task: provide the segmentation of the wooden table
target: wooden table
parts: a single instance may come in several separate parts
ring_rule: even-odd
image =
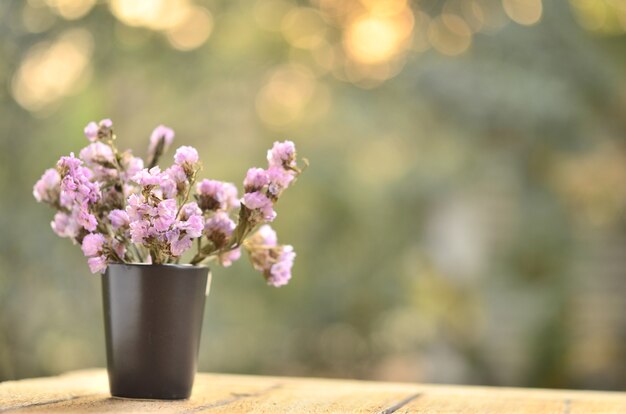
[[[105,370],[74,371],[57,377],[31,379],[0,383],[0,412],[116,412],[221,413],[459,413],[507,413],[553,413],[557,414],[626,413],[626,393],[452,386],[301,378],[246,376],[202,373],[197,376],[192,397],[188,400],[168,402],[164,401],[134,400],[110,398]]]

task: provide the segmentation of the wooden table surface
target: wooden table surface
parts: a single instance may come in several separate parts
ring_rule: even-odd
[[[626,413],[626,393],[454,386],[301,378],[246,376],[202,373],[197,375],[192,397],[188,400],[174,402],[110,398],[105,370],[73,371],[60,376],[0,383],[0,412],[116,412],[219,413],[434,413],[507,413],[553,413],[557,414]]]

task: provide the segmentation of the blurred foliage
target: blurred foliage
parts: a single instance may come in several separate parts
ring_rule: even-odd
[[[62,155],[86,145],[81,129],[90,120],[112,117],[122,146],[144,155],[150,130],[161,122],[177,130],[177,143],[197,146],[204,160],[204,176],[240,183],[247,167],[264,163],[264,152],[275,139],[292,138],[312,164],[298,184],[280,202],[276,224],[281,242],[293,244],[298,252],[291,285],[273,290],[243,260],[229,269],[216,268],[207,308],[200,354],[200,370],[252,373],[350,377],[413,381],[617,389],[626,388],[626,254],[626,135],[625,52],[626,9],[620,0],[420,0],[315,0],[310,3],[281,0],[234,1],[164,0],[31,0],[0,3],[0,134],[0,380],[52,374],[105,363],[99,278],[90,275],[79,248],[55,237],[48,225],[52,213],[33,201],[30,189],[42,172]]]

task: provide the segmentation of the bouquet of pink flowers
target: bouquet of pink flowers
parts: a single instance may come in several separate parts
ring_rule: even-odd
[[[174,138],[174,130],[160,125],[151,134],[146,163],[128,150],[121,152],[116,147],[112,122],[106,118],[98,123],[90,122],[83,131],[91,143],[80,151],[78,159],[73,153],[60,159],[55,168],[48,169],[34,186],[33,197],[57,210],[51,225],[56,234],[80,244],[93,273],[104,272],[109,263],[179,263],[183,254],[195,246],[195,250],[188,263],[195,266],[214,260],[226,267],[241,256],[241,247],[247,251],[254,267],[261,272],[270,285],[281,286],[289,282],[295,254],[291,245],[278,245],[276,233],[267,223],[275,219],[274,205],[301,172],[296,163],[296,149],[292,141],[276,142],[267,155],[268,169],[250,168],[243,182],[244,194],[240,199],[235,184],[208,179],[198,180],[198,174],[201,169],[198,152],[190,146],[181,146],[175,152],[173,165],[163,171],[157,166],[158,160],[168,149]],[[239,209],[236,223],[231,215]]]

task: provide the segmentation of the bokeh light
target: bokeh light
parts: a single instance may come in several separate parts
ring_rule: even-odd
[[[75,20],[84,17],[93,7],[96,3],[96,0],[44,0],[45,4],[53,10],[59,15],[68,20]]]
[[[90,72],[90,59],[93,47],[93,39],[88,31],[80,29],[75,29],[64,32],[53,42],[43,42],[31,47],[13,78],[12,85],[12,93],[18,103],[25,108],[34,111],[38,111],[46,108],[63,97],[79,90],[81,86],[86,82]]]
[[[507,15],[515,22],[524,25],[532,25],[538,23],[542,15],[542,0],[503,0],[503,7]]]
[[[262,121],[271,126],[278,127],[285,126],[300,120],[313,96],[316,88],[316,81],[312,72],[304,66],[286,65],[273,69],[269,74],[265,83],[257,95],[256,104],[257,113]]]
[[[455,15],[447,15],[447,14],[433,20],[430,24],[428,30],[428,38],[432,46],[441,53],[450,56],[458,55],[466,51],[470,47],[472,40],[472,32],[463,19]]]
[[[306,49],[313,49],[320,45],[324,40],[326,29],[326,25],[318,11],[312,8],[295,8],[286,13],[281,23],[282,32],[289,43],[294,47]]]
[[[349,56],[358,62],[366,64],[372,64],[384,62],[388,60],[398,53],[401,48],[403,42],[406,38],[406,31],[402,30],[398,23],[391,19],[374,16],[368,16],[356,20],[347,28],[344,43]]]
[[[186,0],[137,0],[133,1],[117,0],[111,0],[110,5],[111,11],[119,20],[128,25],[146,27],[155,30],[165,30],[170,29],[182,23],[190,12],[191,3]]]
[[[206,9],[197,7],[188,10],[186,16],[175,25],[167,30],[167,37],[174,48],[185,51],[194,49],[202,45],[207,40],[211,33],[213,28],[213,18],[211,13]]]

